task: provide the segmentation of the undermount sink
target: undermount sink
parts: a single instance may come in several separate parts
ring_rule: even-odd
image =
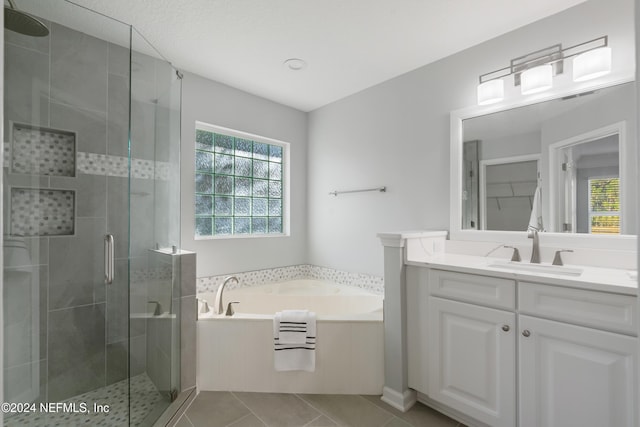
[[[521,262],[507,261],[494,261],[488,265],[488,267],[504,269],[514,271],[550,274],[568,276],[579,276],[583,273],[583,269],[573,267],[559,266],[548,264],[533,264]]]

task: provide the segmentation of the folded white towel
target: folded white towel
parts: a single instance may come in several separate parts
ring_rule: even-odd
[[[299,335],[303,337],[303,342],[299,343],[281,342],[283,333],[282,329],[283,325],[283,313],[285,319],[290,319],[286,312],[277,312],[274,318],[273,330],[274,338],[274,366],[276,371],[283,371],[302,370],[312,372],[315,370],[316,319],[316,314],[313,312],[304,311],[305,333],[296,333],[295,340],[299,339]],[[303,314],[300,310],[295,314],[291,313],[292,316],[297,316],[299,320]]]
[[[303,344],[306,342],[309,314],[309,310],[284,310],[284,311],[276,313],[274,320],[277,324],[277,329],[278,335],[275,337],[280,344]]]
[[[532,205],[532,209],[529,222],[527,231],[538,231],[540,232],[544,230],[542,215],[542,209],[541,190],[540,186],[537,186],[534,195]]]

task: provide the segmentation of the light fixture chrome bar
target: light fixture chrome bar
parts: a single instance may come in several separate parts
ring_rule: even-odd
[[[554,66],[554,75],[562,73],[563,64],[564,60],[581,54],[589,51],[608,46],[608,36],[606,35],[591,40],[568,47],[563,49],[561,44],[550,46],[513,59],[510,62],[512,65],[486,73],[479,76],[479,83],[481,84],[488,81],[507,77],[513,74],[516,86],[519,85],[519,76],[521,72],[539,65],[550,64]]]
[[[343,194],[351,193],[370,192],[374,192],[372,191],[381,192],[386,192],[386,185],[381,187],[355,190],[335,191],[329,193],[329,195],[338,196],[336,195]]]

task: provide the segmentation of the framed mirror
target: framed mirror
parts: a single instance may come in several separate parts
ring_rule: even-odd
[[[592,89],[563,96],[492,111],[467,109],[452,113],[452,144],[451,175],[452,185],[451,234],[463,239],[486,240],[505,239],[505,233],[525,233],[533,218],[532,211],[541,212],[538,226],[545,232],[560,238],[575,238],[584,241],[601,238],[616,239],[635,238],[637,194],[635,81],[626,82]]]

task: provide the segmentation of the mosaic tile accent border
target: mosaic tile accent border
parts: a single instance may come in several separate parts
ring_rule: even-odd
[[[75,170],[77,164],[77,172],[92,175],[102,175],[114,177],[128,177],[128,159],[125,157],[102,154],[83,152],[77,152],[75,157],[76,161],[74,167]],[[132,177],[140,179],[156,179],[166,181],[170,180],[172,170],[170,162],[156,162],[152,160],[136,159],[132,159]],[[3,166],[7,167],[11,166],[12,150],[9,143],[4,143],[4,151]],[[11,171],[18,173],[38,173],[34,172]]]
[[[242,287],[249,287],[285,281],[300,279],[315,279],[328,280],[341,285],[351,286],[366,290],[375,294],[380,295],[384,295],[384,281],[383,277],[337,270],[329,268],[305,264],[299,265],[231,274],[238,277],[240,284],[231,283],[227,286],[231,289]],[[210,292],[216,292],[218,288],[230,274],[225,275],[204,277],[197,279],[197,293]]]
[[[77,161],[78,163],[78,171],[85,174],[102,175],[120,177],[128,177],[128,158],[124,157],[101,154],[83,152],[79,152]],[[171,165],[167,162],[156,162],[152,160],[137,159],[133,158],[131,165],[131,172],[132,178],[145,179],[156,179],[168,181],[170,177]]]
[[[12,146],[11,171],[15,173],[33,174],[53,176],[64,176],[71,177],[75,176],[75,167],[76,137],[75,133],[56,129],[37,127],[16,123],[12,123]]]
[[[58,236],[74,234],[75,201],[75,191],[71,190],[37,189],[12,187],[10,198],[10,219],[11,231],[12,235],[33,236]]]

